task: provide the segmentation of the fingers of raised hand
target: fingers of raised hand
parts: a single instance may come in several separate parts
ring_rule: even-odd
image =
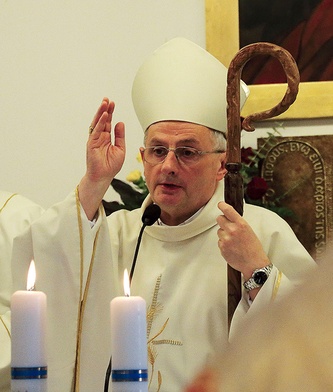
[[[91,135],[95,129],[102,131],[106,126],[106,124],[111,123],[112,115],[115,107],[114,102],[110,102],[108,98],[103,98],[103,99],[89,127],[89,135]],[[108,131],[110,131],[110,125],[108,125],[109,129]],[[103,129],[100,129],[102,125]]]
[[[107,127],[108,119],[108,113],[104,111],[99,118],[96,124],[92,123],[89,128],[89,136],[93,136],[93,139],[99,138],[100,134],[104,132],[110,134],[110,127]]]
[[[106,112],[107,112],[107,116],[105,124],[105,131],[110,133],[111,131],[111,124],[112,118],[114,111],[115,107],[115,103],[112,101],[110,102],[109,103]]]

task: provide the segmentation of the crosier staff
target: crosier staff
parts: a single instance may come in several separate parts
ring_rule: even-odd
[[[240,137],[242,129],[251,132],[255,130],[251,122],[264,120],[278,115],[286,111],[295,100],[297,95],[300,78],[298,68],[294,59],[289,52],[281,47],[274,44],[264,42],[260,42],[244,46],[235,56],[231,62],[228,70],[227,81],[227,157],[226,169],[228,171],[225,177],[225,200],[228,204],[232,205],[239,214],[243,216],[243,180],[240,173],[241,165],[241,146]],[[285,94],[281,101],[274,107],[265,111],[252,114],[248,116],[241,122],[240,111],[240,88],[241,74],[244,66],[250,59],[258,55],[270,55],[278,59],[282,66],[286,75],[288,86]],[[228,265],[228,324],[230,329],[231,320],[242,295],[242,291],[241,274]]]

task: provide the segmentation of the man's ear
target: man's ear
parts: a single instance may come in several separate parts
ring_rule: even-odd
[[[144,148],[142,147],[140,147],[139,152],[142,160],[143,168],[144,175],[145,175],[146,161],[144,159]]]
[[[227,170],[225,166],[226,162],[226,153],[222,153],[224,154],[221,154],[220,165],[220,167],[217,174],[217,178],[219,181],[224,178],[227,173]]]

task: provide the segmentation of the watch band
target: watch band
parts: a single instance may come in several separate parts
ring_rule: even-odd
[[[256,269],[253,272],[251,278],[244,282],[243,285],[245,289],[245,290],[249,291],[256,288],[262,287],[262,286],[267,280],[270,274],[274,264],[270,264],[262,268]]]

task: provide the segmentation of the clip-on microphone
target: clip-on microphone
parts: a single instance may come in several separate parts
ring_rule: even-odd
[[[143,223],[138,238],[136,248],[134,254],[132,265],[129,278],[130,284],[132,280],[136,264],[136,262],[140,246],[141,240],[145,227],[153,225],[159,218],[161,213],[160,207],[156,204],[151,204],[146,207],[141,219]],[[111,357],[106,373],[104,388],[104,392],[108,392],[110,375],[111,375],[111,371],[112,357]]]

